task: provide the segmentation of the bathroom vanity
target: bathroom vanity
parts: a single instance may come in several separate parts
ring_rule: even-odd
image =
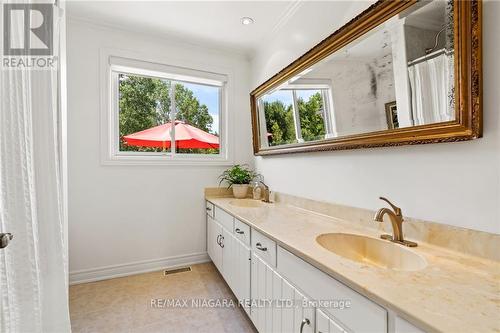
[[[494,300],[498,295],[498,262],[458,253],[424,243],[411,249],[379,239],[380,231],[375,228],[280,202],[270,204],[248,199],[239,200],[226,197],[206,196],[208,254],[244,308],[259,332],[376,332],[495,331],[500,324],[492,322],[499,310]],[[391,245],[379,253],[386,252],[386,258],[381,254],[371,262],[348,259],[349,251],[334,253],[325,244],[325,236],[340,247],[353,243],[352,236]],[[342,243],[339,237],[351,237]]]

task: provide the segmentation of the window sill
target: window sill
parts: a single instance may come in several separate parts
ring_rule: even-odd
[[[216,157],[206,158],[208,157],[182,156],[177,155],[174,159],[169,155],[141,155],[137,156],[129,155],[118,155],[109,156],[101,160],[101,165],[149,165],[156,166],[154,165],[169,166],[225,166],[234,165],[233,161],[223,157]]]

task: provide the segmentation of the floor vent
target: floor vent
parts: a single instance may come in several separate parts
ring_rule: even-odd
[[[184,272],[188,272],[192,271],[191,267],[180,267],[182,268],[170,269],[164,270],[164,274],[165,276],[174,274]]]

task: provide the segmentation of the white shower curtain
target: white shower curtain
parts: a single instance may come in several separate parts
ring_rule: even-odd
[[[15,236],[7,248],[0,249],[0,332],[70,332],[68,305],[67,266],[66,249],[64,242],[64,219],[61,180],[60,127],[60,93],[62,88],[59,81],[60,67],[53,70],[13,69],[8,70],[1,68],[0,75],[0,232],[10,232]],[[55,54],[59,56],[59,65],[61,65],[61,32],[64,28],[62,19],[55,10],[54,39]]]
[[[411,96],[412,112],[414,125],[421,125],[439,122],[449,121],[454,119],[454,114],[453,109],[450,104],[449,91],[453,73],[450,73],[450,61],[452,61],[452,55],[441,54],[441,55],[413,65],[408,67],[411,92]]]

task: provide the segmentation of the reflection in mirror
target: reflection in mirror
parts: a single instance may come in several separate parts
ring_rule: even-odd
[[[454,81],[453,1],[434,0],[419,2],[381,24],[278,87],[257,97],[260,143],[262,148],[321,140],[338,137],[438,123],[455,120]]]
[[[295,114],[293,108],[293,99],[291,91],[285,90],[278,90],[263,97],[259,102],[259,109],[264,110],[263,119],[266,119],[266,123],[261,123],[265,126],[261,129],[266,138],[266,142],[270,146],[294,143],[298,142],[297,134],[294,123],[294,118]]]
[[[303,79],[282,87],[282,88],[265,95],[259,100],[259,110],[263,110],[263,114],[261,118],[266,120],[266,122],[261,122],[261,133],[264,133],[266,143],[270,146],[295,143],[318,140],[328,137],[332,137],[331,114],[329,107],[331,96],[331,91],[328,84],[310,83],[305,84]]]

